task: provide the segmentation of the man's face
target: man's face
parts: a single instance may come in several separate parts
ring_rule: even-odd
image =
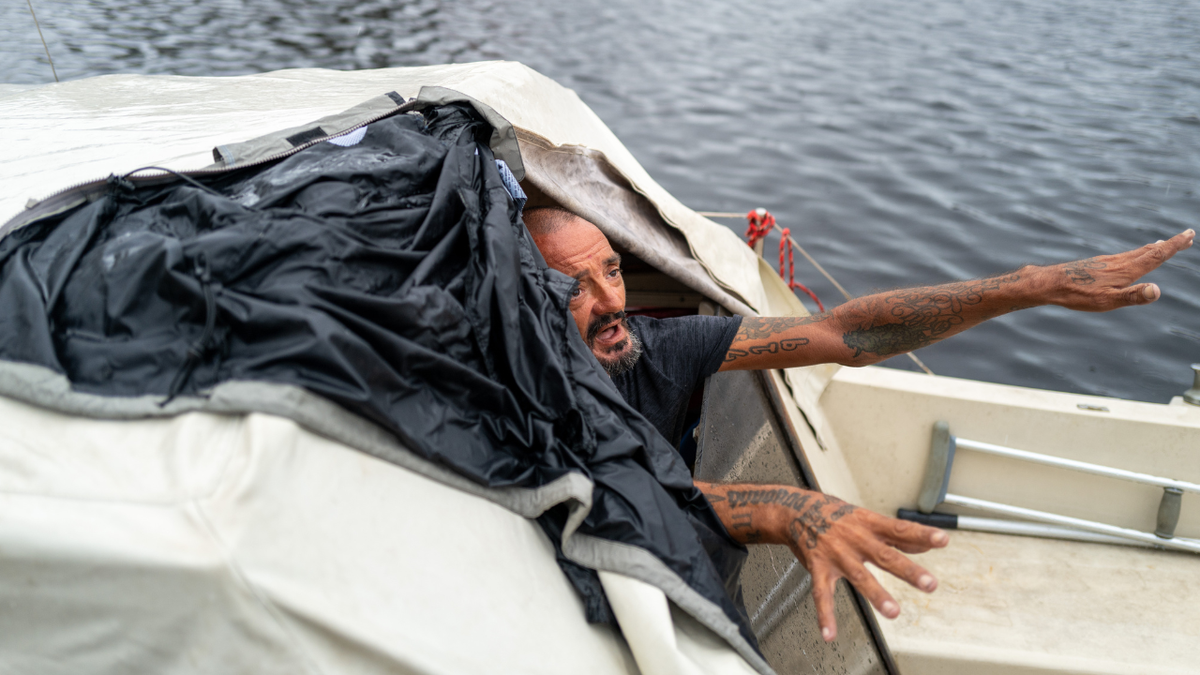
[[[579,283],[569,306],[580,333],[600,363],[611,375],[622,370],[622,359],[628,362],[637,350],[624,317],[625,289],[620,267],[620,257],[611,247],[606,237],[593,224],[573,216],[569,223],[554,232],[535,238],[535,243],[550,267],[576,279]]]

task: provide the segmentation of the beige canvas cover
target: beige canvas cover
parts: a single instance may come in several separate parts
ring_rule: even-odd
[[[553,549],[533,522],[432,471],[414,471],[366,455],[291,417],[193,412],[165,419],[104,420],[100,407],[67,415],[0,398],[0,596],[0,662],[18,672],[599,672],[702,673],[770,672],[765,663],[724,640],[676,606],[655,586],[607,571],[602,580],[628,638],[585,623],[579,602],[554,564]],[[0,87],[0,111],[8,140],[0,155],[0,218],[6,219],[61,188],[149,166],[191,171],[213,163],[211,150],[342,112],[388,90],[411,98],[426,84],[454,88],[483,101],[512,121],[529,156],[528,179],[547,194],[575,194],[579,211],[594,210],[605,194],[625,193],[621,207],[593,217],[608,231],[644,247],[639,253],[735,311],[785,313],[804,311],[787,288],[733,233],[696,215],[662,191],[576,95],[517,63],[492,63],[358,72],[299,70],[235,78],[108,76],[35,88]],[[0,392],[28,388],[29,381],[0,382]]]
[[[602,580],[630,642],[608,627],[586,624],[580,600],[555,563],[553,546],[536,523],[494,503],[321,436],[288,419],[267,414],[231,415],[197,412],[161,419],[103,420],[60,414],[0,397],[0,623],[0,673],[78,674],[251,673],[446,673],[749,673],[753,671],[727,644],[669,603],[658,588],[609,572]]]

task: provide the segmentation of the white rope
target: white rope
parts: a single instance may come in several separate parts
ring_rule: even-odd
[[[59,81],[56,70],[40,27],[40,23],[37,18],[33,8],[31,0],[27,0],[28,6],[36,26],[44,48],[56,82],[57,84]]]

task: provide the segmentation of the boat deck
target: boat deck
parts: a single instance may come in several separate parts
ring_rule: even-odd
[[[900,672],[933,673],[1133,673],[1146,674],[1200,672],[1197,649],[1200,644],[1200,587],[1200,560],[1194,554],[1118,546],[961,531],[953,533],[950,547],[920,556],[921,563],[936,573],[941,584],[934,594],[925,594],[883,574],[884,584],[900,603],[903,611],[897,620],[880,622]]]
[[[908,675],[1020,673],[1200,673],[1200,555],[1121,545],[1091,543],[954,530],[949,547],[914,557],[940,579],[938,591],[926,595],[883,573],[878,576],[903,607],[898,620],[878,620],[900,672]],[[947,420],[952,433],[964,438],[1187,481],[1200,480],[1200,408],[1182,403],[1163,405],[1029,389],[877,368],[842,368],[820,396],[829,427],[823,448],[806,452],[828,466],[821,478],[827,490],[855,487],[864,505],[886,515],[915,505],[930,452],[931,429],[936,420]],[[949,492],[1146,531],[1154,529],[1161,488],[986,455],[959,448],[949,482]],[[1176,535],[1191,538],[1200,536],[1200,498],[1186,493]],[[827,456],[842,455],[848,475],[838,476]],[[944,504],[937,511],[986,516]]]

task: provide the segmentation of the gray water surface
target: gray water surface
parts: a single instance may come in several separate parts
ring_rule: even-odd
[[[234,75],[296,67],[354,69],[504,59],[520,61],[578,92],[664,187],[696,210],[740,211],[766,206],[851,293],[987,275],[1029,264],[1061,261],[1130,249],[1200,224],[1200,0],[921,0],[611,1],[562,3],[462,1],[231,0],[134,2],[35,0],[35,7],[61,79],[112,73]],[[1200,247],[1193,247],[1147,278],[1163,287],[1164,297],[1154,305],[1095,315],[1044,307],[1009,315],[919,353],[938,374],[1045,388],[1163,402],[1190,386],[1189,362],[1200,361]],[[29,84],[53,81],[26,3],[10,0],[0,7],[0,80]],[[829,305],[838,304],[837,292],[797,255],[797,275]],[[777,239],[767,243],[768,259],[777,258]],[[914,368],[903,356],[886,365]]]

